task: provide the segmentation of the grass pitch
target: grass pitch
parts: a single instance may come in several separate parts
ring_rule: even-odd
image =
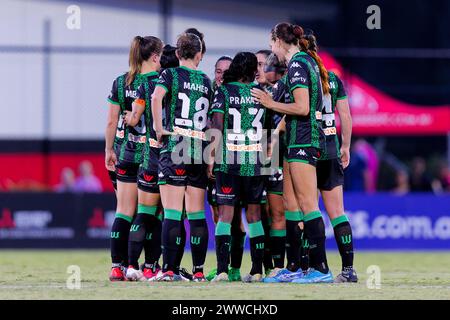
[[[157,299],[231,299],[235,300],[256,299],[340,299],[450,299],[450,252],[421,253],[397,252],[390,253],[378,252],[356,252],[355,265],[360,281],[356,284],[326,284],[310,285],[288,284],[200,283],[186,283],[182,282],[166,283],[131,282],[109,282],[108,278],[110,262],[108,250],[75,250],[57,251],[53,250],[25,251],[0,250],[0,299]],[[81,289],[69,290],[66,284],[69,275],[66,270],[71,265],[78,265],[81,271]],[[379,266],[381,273],[381,289],[369,289],[366,283],[370,276],[366,271],[371,264]],[[337,275],[340,267],[340,258],[336,252],[330,252],[328,256],[333,275]],[[211,252],[207,256],[206,272],[215,266],[215,254]],[[250,257],[246,254],[243,261],[242,274],[249,271]],[[183,266],[190,270],[191,264],[190,255],[186,254],[183,260]]]

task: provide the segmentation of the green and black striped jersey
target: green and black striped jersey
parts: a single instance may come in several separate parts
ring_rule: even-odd
[[[325,136],[325,147],[321,155],[320,160],[325,160],[339,158],[340,156],[340,147],[338,137],[336,133],[335,113],[337,100],[347,99],[345,90],[342,82],[337,75],[330,71],[328,72],[329,78],[330,94],[323,96],[322,122],[322,126]]]
[[[273,87],[272,97],[274,101],[288,104],[290,101],[290,95],[288,86],[287,81],[287,75],[284,75],[281,79],[277,81]],[[280,132],[279,147],[278,154],[279,152],[279,166],[282,167],[283,165],[283,160],[287,142],[286,139],[286,135],[284,132]],[[282,119],[284,115],[280,113],[270,110],[272,117],[272,128],[275,129],[278,125]]]
[[[163,71],[156,85],[164,88],[167,92],[163,104],[163,109],[165,120],[165,129],[176,134],[174,135],[165,137],[163,141],[163,146],[161,152],[173,152],[178,144],[182,142],[188,142],[187,145],[183,144],[187,149],[188,157],[197,161],[203,160],[203,150],[206,145],[205,133],[207,124],[207,114],[212,96],[211,83],[210,79],[201,71],[182,66],[168,69]]]
[[[265,161],[263,148],[268,146],[263,143],[263,139],[264,129],[267,129],[266,116],[266,108],[254,100],[250,90],[255,87],[261,89],[260,86],[252,83],[248,84],[244,84],[239,82],[232,82],[221,85],[215,92],[213,103],[211,107],[211,113],[219,112],[224,114],[223,135],[220,155],[216,153],[216,171],[242,176],[258,176],[262,175],[261,170]]]
[[[149,77],[138,89],[136,98],[145,102],[144,118],[146,130],[146,141],[143,152],[143,158],[142,167],[146,170],[150,170],[157,171],[159,158],[159,154],[161,146],[157,139],[156,132],[154,128],[154,124],[153,120],[151,102],[151,97],[158,81],[158,76]]]
[[[314,147],[321,150],[324,146],[324,140],[323,131],[321,130],[322,90],[319,67],[313,58],[302,51],[295,54],[290,61],[288,65],[287,82],[290,95],[290,102],[294,102],[293,91],[298,88],[306,88],[309,92],[309,100],[310,111],[308,115],[302,116],[286,115],[286,139],[288,148],[305,147]]]
[[[130,86],[126,86],[126,79],[128,72],[118,77],[113,83],[111,93],[108,98],[109,102],[120,106],[121,112],[119,116],[114,148],[118,157],[118,160],[134,163],[141,163],[143,159],[143,153],[146,137],[146,128],[143,116],[135,127],[126,126],[123,120],[124,111],[131,111],[133,102],[137,96],[137,91],[140,85],[149,79],[158,77],[158,73],[154,72],[144,74],[138,74]]]

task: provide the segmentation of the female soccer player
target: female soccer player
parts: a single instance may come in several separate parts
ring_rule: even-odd
[[[115,79],[109,99],[110,104],[107,127],[105,135],[106,144],[105,153],[105,162],[109,171],[115,170],[117,177],[117,205],[116,216],[112,226],[111,235],[111,246],[112,268],[110,276],[110,281],[120,281],[125,279],[124,270],[128,262],[128,238],[132,220],[136,210],[137,194],[137,187],[136,182],[138,169],[141,162],[146,138],[145,134],[146,130],[144,122],[140,119],[137,125],[133,127],[126,125],[123,120],[126,111],[132,111],[132,103],[136,97],[136,92],[140,85],[150,77],[154,76],[150,59],[152,58],[154,38],[136,36],[133,40],[130,48],[129,61],[130,71]],[[113,150],[115,126],[117,130],[116,150]]]
[[[223,76],[224,72],[228,69],[231,63],[232,59],[230,56],[222,56],[216,61],[215,66],[214,74],[215,76],[213,84],[213,90],[215,90],[222,84],[223,80]]]
[[[274,267],[272,259],[271,248],[272,247],[271,242],[270,232],[271,224],[271,220],[267,198],[267,186],[265,186],[263,199],[261,203],[261,211],[262,221],[265,233],[265,246],[263,264],[266,275],[269,275],[272,271]],[[254,54],[256,54],[258,65],[257,71],[255,79],[258,84],[268,93],[272,94],[272,88],[273,84],[269,82],[265,75],[264,68],[267,62],[267,59],[272,52],[269,50],[260,50]],[[267,178],[266,179],[266,185],[267,183]]]
[[[277,168],[273,169],[272,173],[268,178],[266,188],[271,221],[270,228],[268,233],[269,237],[270,251],[272,256],[274,269],[268,274],[264,280],[265,283],[271,278],[277,275],[284,267],[286,239],[286,223],[284,211],[283,194],[283,172],[282,170],[284,145],[283,140],[277,139],[280,143],[276,145],[272,144],[274,147],[272,151],[278,151],[274,154],[278,155],[278,164]],[[280,62],[275,54],[271,53],[267,58],[264,67],[264,77],[272,87],[272,97],[274,101],[286,102],[285,95],[284,84],[281,80],[285,73],[286,69],[286,65]],[[283,115],[279,113],[269,110],[268,115],[271,119],[271,128],[275,129],[281,120]]]
[[[246,236],[245,228],[242,222],[241,213],[242,215],[242,207],[239,206],[235,207],[235,212],[232,223],[231,232],[230,255],[230,266],[228,271],[229,281],[241,281],[241,275],[240,270],[242,262]],[[228,70],[232,60],[232,58],[228,56],[222,56],[216,61],[215,68],[215,78],[212,86],[214,93],[223,82],[223,75],[226,70]],[[213,215],[214,223],[218,223],[218,207],[216,199],[216,192],[215,179],[209,179],[207,190],[207,198]],[[217,269],[215,268],[206,275],[206,279],[210,281],[217,275]]]
[[[269,94],[257,89],[252,90],[253,95],[257,101],[272,110],[286,114],[286,136],[288,152],[287,157],[290,175],[297,200],[304,214],[304,228],[306,236],[310,244],[310,264],[312,268],[303,276],[300,272],[298,278],[292,281],[299,283],[322,282],[332,282],[333,278],[327,263],[325,247],[325,227],[318,204],[316,165],[322,149],[324,140],[321,121],[322,96],[329,93],[328,74],[321,60],[315,52],[308,49],[308,41],[303,37],[304,33],[302,27],[286,23],[280,23],[273,28],[271,34],[271,48],[280,60],[288,62],[288,85],[291,96],[291,103],[287,104],[273,101]]]
[[[159,174],[159,181],[161,197],[164,210],[163,235],[163,272],[159,280],[166,281],[173,281],[177,255],[177,249],[181,242],[181,231],[180,222],[185,208],[190,225],[190,237],[193,262],[193,282],[206,281],[203,272],[203,267],[207,251],[208,241],[208,230],[205,217],[204,200],[207,178],[205,174],[206,166],[203,160],[203,152],[205,145],[205,132],[207,121],[207,113],[211,96],[211,83],[208,77],[197,68],[202,58],[202,41],[197,35],[190,33],[184,33],[178,37],[176,54],[180,61],[180,67],[167,69],[161,74],[152,98],[152,112],[158,141],[162,142],[163,146],[160,152]],[[163,106],[165,113],[165,125],[163,128],[162,113]]]
[[[156,134],[153,128],[153,120],[151,114],[151,107],[150,100],[159,76],[158,72],[161,66],[160,61],[163,48],[163,44],[161,40],[155,37],[147,37],[143,39],[148,43],[148,50],[152,53],[146,62],[148,66],[148,77],[138,89],[134,103],[132,105],[132,112],[126,112],[125,121],[126,125],[134,127],[143,119],[145,126],[145,144],[143,152],[143,161],[139,167],[137,180],[138,192],[138,206],[137,215],[130,229],[128,253],[129,257],[129,264],[126,275],[126,279],[134,281],[154,278],[159,258],[161,254],[161,214],[159,188],[157,184],[157,173],[159,157],[159,150],[161,146],[156,139]],[[143,248],[146,243],[143,273],[139,268],[138,260]]]
[[[344,170],[349,164],[350,158],[350,149],[352,125],[352,121],[347,96],[342,82],[335,73],[328,71],[329,78],[330,94],[324,96],[324,100],[322,112],[322,126],[326,139],[325,149],[317,163],[317,183],[327,212],[334,230],[335,239],[341,256],[342,266],[342,272],[335,278],[335,282],[358,282],[357,274],[353,268],[353,248],[352,229],[348,219],[344,212],[343,196]],[[337,108],[341,126],[341,130],[342,146],[340,147],[336,132],[335,121],[335,111]],[[316,38],[311,32],[305,36],[309,43],[309,50],[316,52],[318,50]]]
[[[261,220],[261,203],[264,186],[264,180],[261,174],[262,162],[262,145],[263,129],[265,122],[265,108],[251,97],[250,90],[257,85],[253,84],[257,68],[257,57],[251,52],[240,52],[234,58],[229,69],[225,72],[223,85],[216,91],[213,104],[211,108],[212,118],[212,128],[222,131],[221,140],[217,137],[212,141],[216,165],[214,170],[216,179],[217,201],[219,208],[219,220],[216,227],[216,233],[217,276],[212,281],[228,281],[228,264],[230,256],[231,224],[235,211],[235,207],[240,205],[247,206],[246,217],[249,225],[252,265],[250,273],[243,278],[243,282],[257,282],[262,280],[262,266],[264,251],[264,231]],[[213,176],[214,163],[208,165],[208,176]]]

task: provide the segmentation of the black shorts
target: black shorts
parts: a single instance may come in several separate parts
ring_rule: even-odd
[[[140,166],[139,169],[137,179],[137,183],[138,189],[148,193],[155,193],[159,194],[158,176],[158,172],[147,169],[147,170]]]
[[[313,166],[317,166],[317,162],[320,157],[320,150],[316,148],[312,147],[294,147],[288,149],[287,161],[290,163],[293,162],[298,162],[305,163],[309,164]]]
[[[174,164],[171,158],[171,152],[160,153],[160,156],[158,170],[158,185],[167,184],[177,186],[190,186],[203,189],[206,189],[208,183],[207,172],[206,174],[207,167],[205,163],[199,164]]]
[[[275,172],[267,178],[267,185],[266,189],[268,194],[277,194],[282,195],[283,191],[283,168],[281,167],[279,168],[278,168],[276,172]]]
[[[116,168],[115,172],[118,181],[129,183],[136,183],[137,179],[137,175],[140,164],[139,163],[135,163],[124,161],[118,161],[115,166]]]
[[[117,176],[115,171],[112,171],[108,170],[108,174],[111,181],[114,189],[117,190]]]
[[[260,204],[263,198],[265,180],[267,176],[241,176],[228,174],[221,172],[216,172],[216,189],[217,205],[227,205],[232,206],[252,204]]]
[[[321,190],[329,191],[333,189],[337,186],[340,186],[344,184],[344,171],[340,157],[335,159],[325,160],[321,160],[317,162],[316,173],[317,171],[317,181],[318,189]]]
[[[207,191],[207,200],[210,206],[216,207],[217,205],[216,189],[216,185],[215,180],[208,180]]]

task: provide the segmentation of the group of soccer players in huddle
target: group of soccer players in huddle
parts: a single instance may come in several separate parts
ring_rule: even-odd
[[[216,63],[213,83],[198,67],[206,51],[203,34],[194,28],[188,29],[177,38],[176,48],[165,44],[155,36],[135,37],[130,47],[129,71],[114,80],[110,96],[106,133],[105,163],[116,190],[117,211],[111,232],[112,281],[203,281],[285,282],[300,283],[357,282],[357,275],[353,268],[353,243],[351,226],[343,208],[343,171],[350,161],[351,118],[347,98],[342,82],[335,73],[326,70],[318,54],[315,36],[298,25],[279,23],[270,32],[270,50],[237,53],[234,58],[223,56]],[[342,261],[342,272],[334,279],[328,267],[325,248],[325,227],[318,203],[319,191],[332,225]],[[214,215],[217,268],[205,275],[204,267],[208,246],[208,227],[205,215],[205,192]],[[241,277],[240,271],[246,234],[242,219],[242,209],[247,220],[252,262],[250,273]],[[189,238],[192,256],[192,274],[181,266],[186,240],[184,221],[187,217],[190,228]],[[338,140],[335,124],[335,109],[340,116],[342,144]],[[138,261],[143,249],[146,260],[140,266]]]

